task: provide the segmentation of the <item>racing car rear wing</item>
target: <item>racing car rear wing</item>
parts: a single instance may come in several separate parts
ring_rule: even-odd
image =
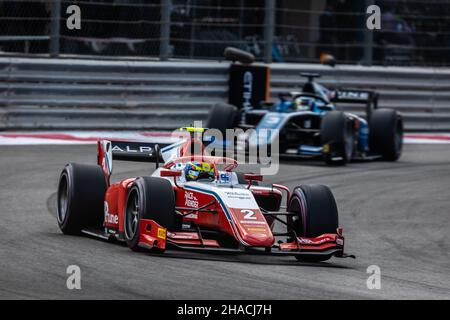
[[[161,149],[169,146],[171,144],[128,141],[117,141],[99,140],[97,143],[97,164],[101,166],[109,183],[109,177],[111,176],[113,167],[113,160],[131,161],[138,162],[147,162],[159,164],[163,159]]]
[[[169,146],[169,144],[154,143],[142,142],[118,141],[110,141],[111,144],[112,158],[114,160],[130,161],[143,162],[157,162],[162,160],[161,148]]]
[[[330,100],[331,102],[338,103],[353,103],[357,104],[357,103],[366,105],[366,111],[367,119],[369,119],[373,110],[378,108],[378,100],[379,94],[373,91],[361,90],[352,90],[340,89],[334,91],[334,96]]]

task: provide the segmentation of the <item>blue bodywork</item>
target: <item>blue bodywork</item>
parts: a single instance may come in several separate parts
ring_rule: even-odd
[[[291,118],[302,115],[307,115],[313,117],[323,117],[327,112],[336,110],[336,106],[329,101],[329,92],[330,91],[314,82],[315,97],[311,96],[304,96],[299,93],[291,93],[294,98],[290,100],[281,99],[277,104],[272,107],[272,111],[266,110],[260,121],[256,127],[255,133],[250,135],[248,141],[249,145],[266,144],[270,144],[277,136],[278,130],[282,130]],[[368,124],[366,120],[356,115],[347,113],[346,114],[357,122],[356,129],[356,152],[363,155],[369,151],[369,144],[368,137],[369,133]],[[301,156],[318,156],[322,155],[322,146],[302,144],[300,141],[296,150],[290,150],[289,153]],[[262,129],[272,131],[269,135],[265,132],[261,135]],[[295,98],[296,94],[301,96],[297,99]]]

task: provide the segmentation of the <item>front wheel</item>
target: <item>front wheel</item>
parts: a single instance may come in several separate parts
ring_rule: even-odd
[[[298,236],[311,238],[316,237],[328,233],[335,233],[338,226],[338,211],[334,196],[329,188],[323,185],[302,185],[295,188],[288,206],[288,211],[295,213],[290,222],[293,226]],[[298,261],[311,262],[316,262],[328,260],[329,258],[318,256],[310,257],[296,257]]]
[[[355,133],[353,123],[343,112],[337,111],[329,111],[323,118],[321,122],[321,130],[320,128],[323,151],[323,155],[324,159],[327,164],[342,165],[352,160],[354,150],[355,138],[354,140]]]
[[[396,161],[401,155],[403,140],[403,121],[401,115],[396,110],[390,109],[378,109],[373,111],[369,123],[369,142],[371,151],[378,153],[383,156],[384,159],[390,161]]]
[[[172,229],[175,223],[175,196],[172,186],[168,180],[162,178],[150,177],[141,177],[136,179],[128,192],[124,216],[124,228],[126,241],[129,248],[134,251],[139,251],[139,244],[140,232],[139,228],[141,219],[148,219],[153,220],[161,226],[167,229]],[[154,252],[163,252],[156,247],[151,250]]]

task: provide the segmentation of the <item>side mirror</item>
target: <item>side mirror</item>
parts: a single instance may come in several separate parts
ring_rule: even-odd
[[[263,176],[259,174],[258,174],[249,173],[244,175],[244,179],[250,182],[253,181],[263,181]]]
[[[178,177],[182,175],[182,173],[181,171],[169,170],[161,170],[160,172],[160,176],[163,177]]]

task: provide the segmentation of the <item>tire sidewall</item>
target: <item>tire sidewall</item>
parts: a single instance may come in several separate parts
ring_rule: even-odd
[[[136,181],[131,187],[127,195],[125,208],[124,209],[124,236],[126,240],[128,246],[133,250],[137,249],[140,237],[140,222],[142,218],[142,212],[146,212],[143,209],[143,195],[142,188],[138,185],[139,181]],[[138,225],[136,231],[131,239],[127,233],[128,209],[128,204],[130,196],[133,192],[137,193],[139,203],[138,218]]]
[[[68,171],[71,166],[69,163],[63,170],[60,176],[59,183],[58,182],[57,201],[56,207],[57,213],[56,211],[57,220],[58,224],[61,229],[66,227],[68,219],[70,214],[70,210],[72,202],[73,193],[72,180]],[[67,196],[66,202],[65,215],[63,220],[60,219],[60,189],[61,183],[64,178],[66,180]]]
[[[352,120],[347,117],[342,111],[331,111],[326,114],[322,120],[321,129],[322,146],[328,145],[329,151],[323,154],[325,161],[329,164],[341,165],[351,161],[354,152],[355,134],[353,129]],[[339,157],[343,160],[333,160],[334,157]]]
[[[58,184],[57,201],[57,220],[59,228],[63,231],[63,233],[75,235],[79,234],[82,230],[74,230],[77,229],[81,229],[83,225],[79,222],[83,217],[76,217],[72,216],[76,210],[76,204],[73,200],[74,196],[74,178],[75,170],[73,164],[67,164],[60,175],[60,179]],[[63,220],[60,219],[60,208],[59,204],[60,200],[60,184],[62,181],[62,179],[66,179],[67,186],[66,212]]]
[[[296,226],[296,230],[297,236],[305,236],[306,232],[307,214],[307,204],[305,196],[300,187],[296,187],[293,192],[293,193],[289,202],[288,211],[290,212],[294,212],[297,214],[295,224],[293,220],[293,222]],[[298,211],[292,208],[298,206]]]
[[[403,145],[403,124],[401,116],[396,112],[395,115],[394,129],[393,136],[394,134],[393,143],[393,147],[394,153],[391,159],[392,160],[397,160],[400,156],[402,151]],[[396,140],[399,139],[398,141]]]
[[[344,137],[344,143],[345,147],[344,148],[345,162],[350,162],[352,159],[354,151],[354,145],[355,139],[353,127],[353,123],[350,119],[346,118],[345,124]],[[350,143],[351,144],[347,145],[347,139],[349,139]]]

